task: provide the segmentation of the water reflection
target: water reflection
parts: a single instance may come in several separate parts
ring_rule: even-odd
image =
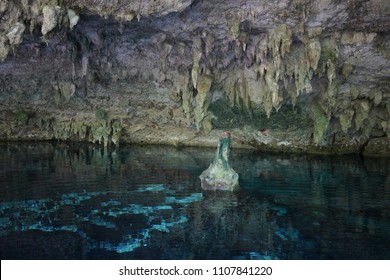
[[[180,150],[170,147],[149,146],[145,147],[122,147],[116,150],[85,145],[77,146],[44,143],[40,144],[0,144],[0,254],[2,259],[24,258],[43,259],[287,259],[390,259],[390,161],[383,159],[362,159],[358,157],[329,157],[277,154],[265,154],[233,150],[231,166],[240,174],[241,191],[234,193],[201,191],[198,175],[210,164],[214,156],[214,149],[185,148]]]

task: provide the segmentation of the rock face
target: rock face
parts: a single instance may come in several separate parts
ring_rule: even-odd
[[[215,146],[221,132],[228,129],[236,139],[234,146],[263,149],[333,153],[352,153],[390,150],[390,2],[386,0],[317,0],[240,1],[234,0],[164,0],[152,1],[50,0],[18,1],[5,0],[0,2],[0,138],[7,140],[30,139],[53,139],[98,142],[105,143],[133,142]],[[17,120],[19,111],[28,112],[28,122],[24,123]],[[107,112],[105,120],[96,118],[98,109]],[[379,156],[388,154],[374,152]]]
[[[200,176],[201,184],[202,189],[207,190],[221,190],[234,191],[239,189],[238,174],[230,167],[229,162],[230,147],[231,137],[229,132],[224,132],[221,138],[220,138],[216,153],[215,158],[212,164],[210,164],[209,168],[202,172]]]

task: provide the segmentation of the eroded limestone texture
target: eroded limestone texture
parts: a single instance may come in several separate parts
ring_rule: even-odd
[[[201,187],[205,190],[221,190],[234,191],[238,189],[239,185],[238,181],[239,175],[230,167],[229,163],[230,145],[231,137],[229,132],[224,132],[219,142],[213,163],[200,175]]]
[[[50,0],[18,1],[5,0],[0,2],[0,139],[61,139],[109,143],[118,141],[186,145],[215,146],[222,131],[229,129],[237,140],[234,146],[266,149],[331,153],[360,153],[369,141],[390,147],[390,114],[390,5],[388,0],[358,0],[354,1],[320,0],[241,1],[231,0],[202,1],[194,0],[175,0],[144,1]],[[111,119],[94,130],[95,125],[87,124],[81,133],[58,133],[64,125],[91,123],[99,107],[107,112]],[[14,118],[21,109],[30,114],[29,122],[23,125]],[[122,126],[114,136],[112,122]],[[268,129],[267,137],[259,133],[264,129]]]

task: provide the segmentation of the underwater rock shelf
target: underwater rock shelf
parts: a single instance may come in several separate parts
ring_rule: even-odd
[[[146,185],[138,188],[137,192],[130,192],[126,193],[113,191],[99,192],[71,193],[65,194],[57,199],[46,199],[5,202],[0,203],[0,236],[4,236],[14,231],[23,232],[35,230],[45,232],[53,232],[64,231],[76,233],[88,242],[88,250],[102,249],[119,253],[129,253],[140,247],[147,246],[149,238],[157,231],[168,233],[176,226],[187,222],[189,220],[184,215],[185,208],[192,203],[202,200],[202,193],[194,193],[186,197],[175,197],[168,187],[161,185]],[[123,236],[116,242],[99,240],[95,240],[88,224],[103,230],[123,231],[123,225],[118,224],[122,217],[133,216],[133,224],[127,225],[127,234]],[[130,196],[134,197],[138,194],[147,197],[159,191],[167,196],[161,205],[148,206],[140,204],[128,204],[120,198]],[[59,222],[63,210],[69,207],[74,207],[79,213],[66,223]],[[86,211],[82,208],[94,201],[98,202],[95,207]],[[18,217],[16,220],[9,217]]]

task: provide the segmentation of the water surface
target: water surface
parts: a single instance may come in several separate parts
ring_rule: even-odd
[[[187,148],[179,149],[157,146],[126,146],[116,149],[109,149],[88,145],[69,146],[65,144],[36,143],[32,144],[0,144],[0,259],[390,259],[390,161],[383,159],[363,159],[356,156],[332,157],[300,155],[256,153],[252,151],[232,150],[231,165],[239,173],[241,190],[235,193],[202,191],[198,177],[214,158],[214,149]]]

